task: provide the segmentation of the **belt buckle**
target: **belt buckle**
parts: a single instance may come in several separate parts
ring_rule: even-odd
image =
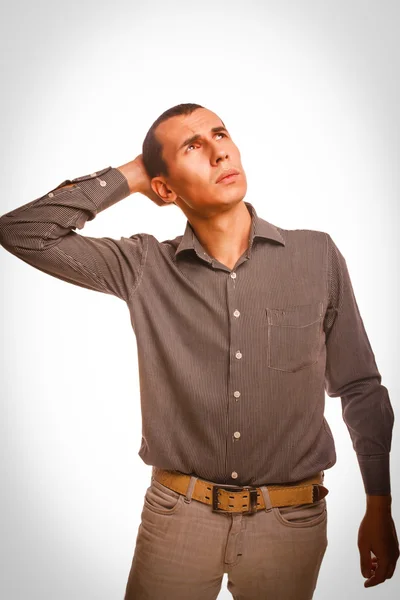
[[[257,488],[250,486],[233,487],[228,485],[220,484],[222,485],[213,485],[212,496],[212,511],[222,513],[235,514],[235,511],[223,510],[218,507],[218,489],[224,489],[228,491],[240,492],[244,490],[248,490],[250,498],[250,509],[246,511],[239,511],[239,514],[252,514],[257,512]]]

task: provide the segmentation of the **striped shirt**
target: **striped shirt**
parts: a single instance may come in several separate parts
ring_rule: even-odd
[[[391,494],[389,461],[394,416],[387,389],[383,384],[360,314],[344,258],[329,234],[323,231],[281,228],[259,217],[253,205],[245,201],[253,222],[248,247],[231,269],[206,252],[188,220],[184,235],[160,242],[149,233],[136,233],[128,238],[90,237],[75,232],[102,211],[130,195],[127,179],[119,169],[109,166],[95,173],[64,181],[48,193],[0,217],[0,243],[9,252],[34,267],[57,278],[88,289],[114,295],[127,303],[137,344],[142,422],[141,445],[138,454],[146,464],[194,475],[216,483],[253,486],[294,482],[330,468],[336,463],[335,441],[324,415],[325,395],[341,398],[342,412],[358,461],[366,494]]]

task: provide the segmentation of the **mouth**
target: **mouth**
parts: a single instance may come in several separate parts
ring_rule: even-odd
[[[231,169],[223,171],[216,181],[216,183],[221,183],[219,182],[228,183],[234,180],[239,174],[239,172],[235,169]]]

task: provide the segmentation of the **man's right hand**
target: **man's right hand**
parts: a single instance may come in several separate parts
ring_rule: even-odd
[[[167,206],[169,203],[163,201],[153,190],[151,186],[150,179],[145,169],[143,161],[142,154],[139,154],[135,159],[119,167],[118,168],[128,181],[129,188],[132,193],[138,192],[143,194],[154,202],[159,206]]]

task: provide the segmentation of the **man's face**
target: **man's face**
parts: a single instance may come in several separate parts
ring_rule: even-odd
[[[156,128],[156,136],[163,147],[163,157],[169,167],[169,177],[156,177],[152,179],[153,188],[165,201],[174,202],[187,214],[195,213],[206,216],[220,211],[223,207],[228,208],[244,199],[247,189],[247,181],[241,162],[240,153],[220,119],[215,113],[203,108],[196,110],[189,115],[178,115],[163,122]],[[236,169],[240,174],[225,182],[217,182],[218,177],[226,169]],[[198,139],[190,141],[194,135],[199,135]],[[211,131],[218,127],[220,131]]]

